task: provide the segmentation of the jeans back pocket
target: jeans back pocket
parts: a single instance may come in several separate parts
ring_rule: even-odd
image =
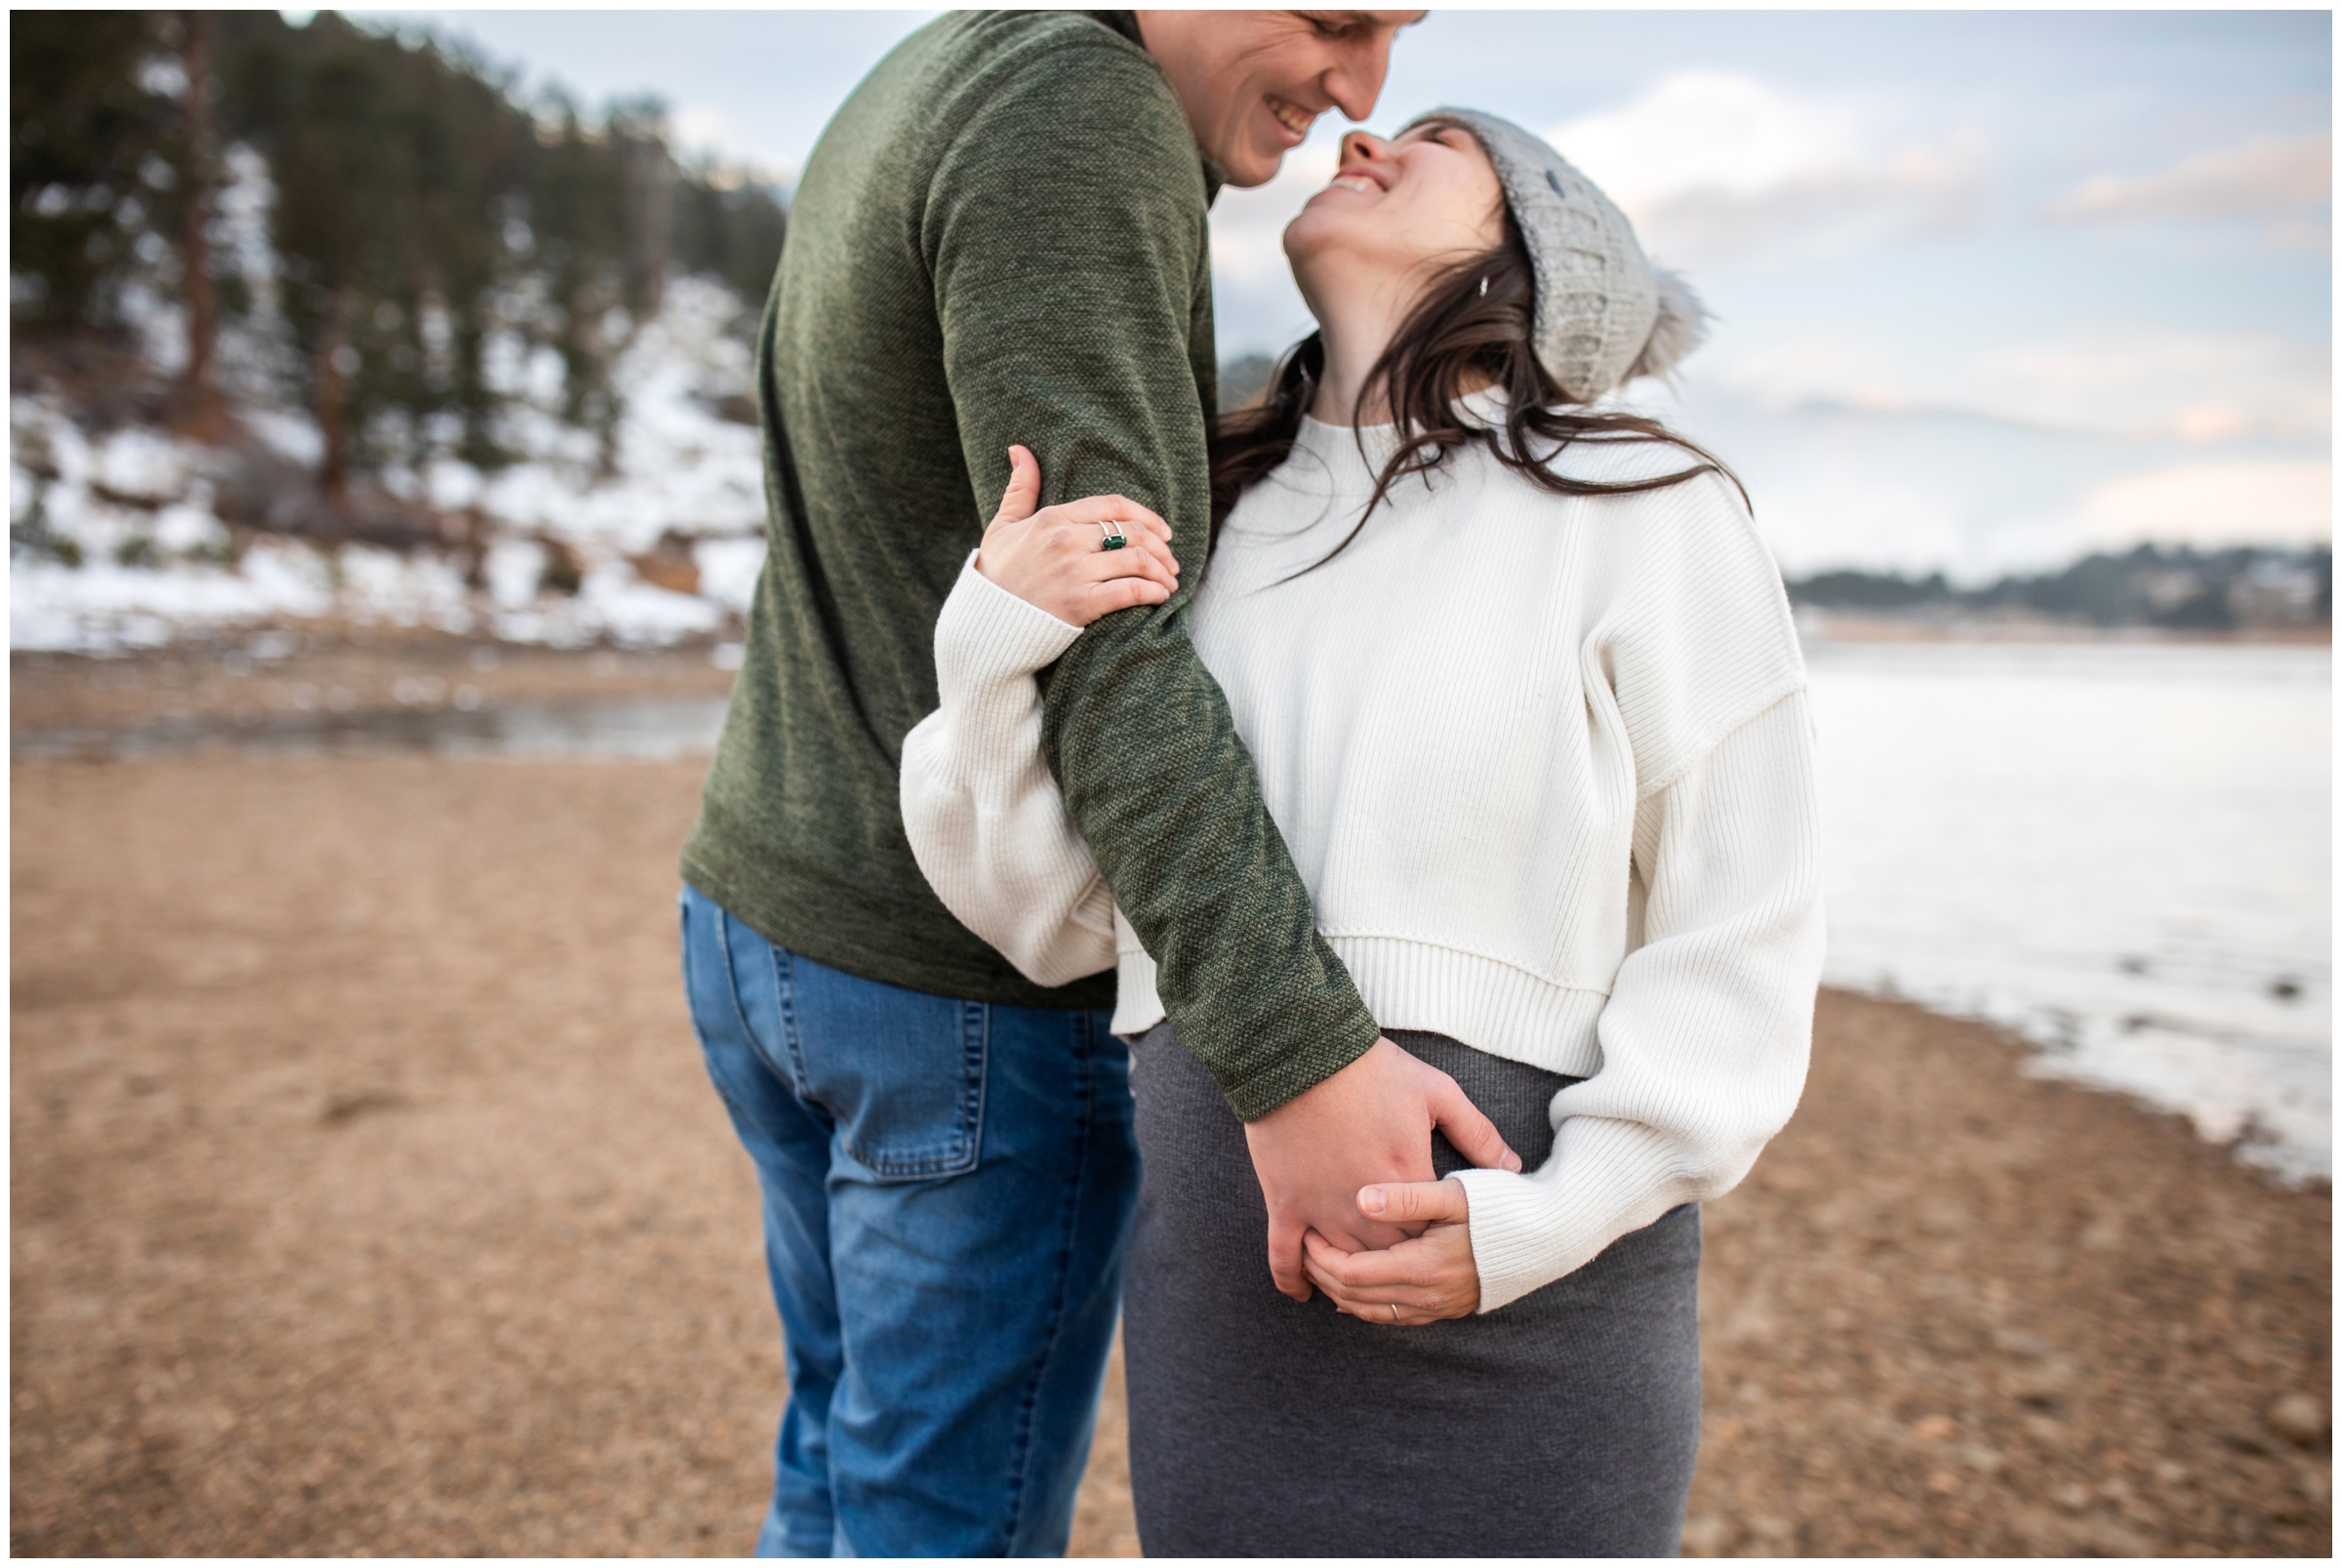
[[[989,1015],[986,1004],[926,994],[856,977],[776,947],[785,1029],[798,1092],[829,1114],[846,1154],[881,1180],[912,1180],[972,1170],[981,1153]]]

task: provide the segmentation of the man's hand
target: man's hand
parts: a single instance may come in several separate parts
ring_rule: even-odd
[[[1368,1186],[1358,1193],[1359,1207],[1368,1214],[1402,1222],[1429,1223],[1422,1234],[1382,1251],[1349,1253],[1338,1250],[1312,1231],[1307,1238],[1308,1275],[1344,1312],[1371,1323],[1413,1326],[1471,1315],[1480,1305],[1479,1283],[1470,1235],[1468,1195],[1463,1184],[1451,1177],[1440,1182]]]
[[[1382,1037],[1361,1057],[1286,1104],[1245,1125],[1247,1140],[1268,1207],[1270,1266],[1279,1291],[1300,1302],[1312,1294],[1304,1264],[1304,1235],[1312,1228],[1343,1252],[1389,1248],[1424,1227],[1366,1217],[1355,1204],[1361,1186],[1389,1183],[1427,1183],[1432,1180],[1431,1136],[1435,1127],[1473,1165],[1518,1171],[1522,1164],[1485,1115],[1471,1104],[1452,1078]]]

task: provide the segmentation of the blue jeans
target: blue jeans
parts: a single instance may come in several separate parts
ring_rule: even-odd
[[[1064,1553],[1112,1333],[1138,1178],[1126,1050],[1102,1010],[1030,1009],[942,998],[850,976],[776,946],[693,888],[681,895],[682,959],[690,1010],[710,1075],[759,1174],[769,1274],[784,1331],[789,1392],[778,1434],[775,1493],[755,1548],[759,1555],[1054,1555]]]

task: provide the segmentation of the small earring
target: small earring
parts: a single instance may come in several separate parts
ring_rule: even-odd
[[[1488,291],[1489,279],[1485,275],[1479,282],[1477,294],[1481,297],[1485,297]]]

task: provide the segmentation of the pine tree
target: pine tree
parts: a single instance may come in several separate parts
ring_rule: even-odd
[[[564,365],[564,420],[597,435],[604,472],[614,467],[616,431],[621,411],[611,374],[617,350],[607,324],[626,302],[624,271],[626,211],[625,162],[607,138],[587,131],[574,103],[556,101],[531,194],[530,210],[537,256],[551,309],[551,338]]]
[[[182,380],[182,414],[195,433],[212,436],[221,433],[221,407],[212,373],[218,323],[216,279],[209,238],[213,193],[218,183],[217,137],[212,108],[215,91],[212,66],[213,18],[206,12],[190,11],[178,14],[179,59],[184,78],[177,189],[182,296],[186,311],[186,361]]]
[[[119,288],[135,259],[135,246],[147,229],[155,192],[171,178],[173,138],[180,117],[163,65],[169,60],[152,13],[20,11],[11,13],[12,224],[11,229],[12,315],[20,325],[62,336],[118,331]]]
[[[768,291],[786,236],[786,210],[775,188],[707,163],[679,172],[675,182],[672,259],[676,270],[719,278],[750,304],[760,303]]]
[[[218,269],[211,239],[224,148],[241,143],[263,156],[275,190],[271,225],[280,307],[297,351],[293,382],[321,433],[320,487],[340,503],[356,476],[386,462],[452,454],[485,467],[503,461],[488,352],[500,332],[555,348],[563,364],[562,417],[596,435],[603,471],[614,469],[622,410],[614,368],[635,326],[660,311],[669,269],[718,277],[753,302],[764,295],[787,226],[778,191],[705,165],[679,170],[667,146],[664,105],[650,99],[614,102],[594,120],[559,99],[533,113],[516,99],[512,77],[428,38],[393,36],[324,11],[300,27],[273,12],[34,14],[12,17],[12,267],[19,327],[82,337],[118,329],[120,290],[132,275],[179,292],[187,315],[181,411],[208,430],[219,314],[241,280]]]
[[[496,291],[512,269],[505,224],[522,208],[535,149],[530,121],[476,63],[355,27],[329,13],[297,30],[267,19],[245,25],[230,74],[233,130],[265,153],[277,187],[272,236],[285,279],[284,304],[304,363],[303,384],[325,446],[319,480],[331,496],[344,493],[352,473],[393,455],[423,459],[450,436],[459,455],[487,465],[501,457],[494,444],[495,402],[484,369]],[[400,431],[396,454],[384,444]]]

